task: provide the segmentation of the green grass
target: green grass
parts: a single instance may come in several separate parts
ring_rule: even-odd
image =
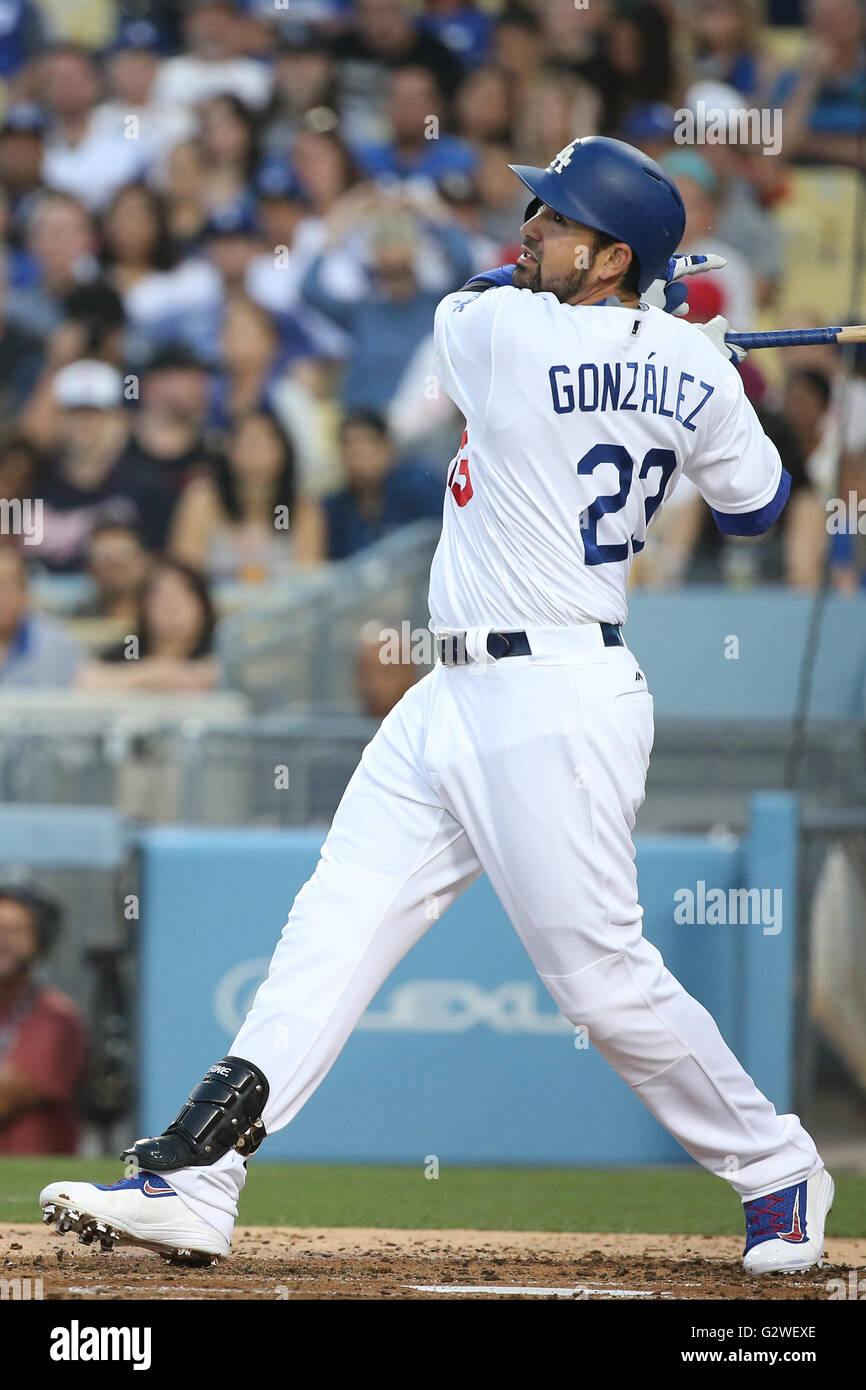
[[[441,1167],[438,1180],[425,1180],[422,1164],[412,1167],[271,1164],[255,1161],[241,1201],[240,1220],[247,1225],[353,1226],[561,1231],[593,1231],[741,1235],[742,1219],[739,1200],[726,1184],[695,1168],[588,1170]],[[58,1158],[1,1159],[0,1164],[0,1221],[32,1222],[39,1219],[37,1199],[40,1186],[59,1178],[112,1182],[122,1174],[117,1161]],[[837,1197],[827,1233],[851,1237],[866,1237],[866,1175],[837,1176]]]

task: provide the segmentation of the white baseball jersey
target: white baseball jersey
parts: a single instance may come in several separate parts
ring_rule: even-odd
[[[442,534],[432,566],[429,599],[433,632],[482,627],[564,626],[599,621],[622,623],[627,615],[626,582],[633,557],[644,545],[647,527],[683,472],[717,513],[755,514],[774,500],[782,482],[782,462],[745,396],[738,372],[697,328],[658,309],[565,305],[551,295],[508,286],[448,295],[436,310],[435,333],[440,384],[465,416],[466,430],[448,476]]]

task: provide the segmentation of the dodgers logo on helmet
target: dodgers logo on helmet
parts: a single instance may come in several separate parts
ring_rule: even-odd
[[[578,141],[573,141],[561,150],[553,159],[548,167],[548,172],[560,173],[570,164],[573,152]]]

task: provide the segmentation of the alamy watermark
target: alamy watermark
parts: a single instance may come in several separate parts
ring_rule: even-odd
[[[782,108],[747,108],[708,106],[705,100],[697,100],[692,108],[681,108],[675,112],[674,142],[681,145],[718,145],[722,144],[760,146],[764,155],[778,155],[782,148]]]
[[[841,1278],[828,1279],[825,1284],[830,1300],[866,1301],[866,1271],[850,1268],[847,1279]],[[858,1277],[862,1272],[863,1278]]]
[[[43,536],[43,499],[20,498],[6,499],[0,497],[0,535],[7,536],[13,535],[21,537],[25,545],[41,544]]]
[[[699,880],[693,888],[679,888],[674,893],[674,921],[680,925],[760,925],[764,935],[776,935],[782,930],[782,890],[765,888],[708,888],[705,880]]]
[[[831,498],[826,501],[827,518],[826,527],[828,534],[866,535],[866,497],[860,498],[855,490],[848,490],[847,499]]]
[[[0,1277],[0,1301],[42,1301],[44,1297],[43,1278],[32,1279],[28,1277],[22,1278],[16,1277],[9,1279]]]

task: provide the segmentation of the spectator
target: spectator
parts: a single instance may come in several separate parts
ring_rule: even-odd
[[[527,92],[535,82],[543,77],[544,53],[541,20],[536,11],[514,4],[506,8],[496,21],[493,41],[492,62],[504,73],[509,89],[511,103],[519,114]]]
[[[12,238],[17,246],[23,242],[27,220],[35,198],[42,186],[42,168],[44,156],[44,136],[46,121],[43,110],[34,103],[24,102],[8,106],[4,113],[0,134],[0,185],[5,190],[9,203]]]
[[[519,146],[528,162],[544,167],[551,159],[550,151],[560,151],[575,138],[594,134],[598,128],[599,100],[596,91],[583,79],[566,71],[546,71],[528,87],[517,124],[517,135]]]
[[[674,109],[665,103],[649,102],[634,106],[624,117],[617,137],[636,146],[658,162],[673,149],[677,118]]]
[[[335,109],[337,103],[335,66],[326,40],[310,30],[285,36],[277,55],[274,72],[275,108],[262,136],[267,154],[283,159],[302,129],[306,114],[319,108]]]
[[[314,214],[318,217],[326,217],[347,192],[358,184],[361,176],[358,165],[347,144],[334,129],[318,130],[307,128],[300,132],[292,148],[291,167]]]
[[[229,93],[255,110],[264,110],[270,98],[272,79],[268,67],[241,53],[238,14],[231,0],[189,0],[184,13],[184,52],[164,62],[157,77],[154,98],[156,106],[175,105],[194,107],[210,97]]]
[[[747,99],[750,106],[774,108],[783,105],[796,83],[796,73],[783,67],[768,54],[763,41],[765,17],[763,0],[710,0],[689,10],[694,46],[694,72],[697,77],[727,84]]]
[[[34,557],[52,571],[81,571],[85,562],[87,540],[98,520],[121,520],[136,526],[148,549],[162,550],[177,492],[162,476],[152,477],[129,457],[129,428],[123,407],[122,381],[118,372],[106,363],[85,359],[64,367],[55,378],[54,391],[60,410],[60,442],[43,482],[43,533],[41,543],[33,547]]]
[[[211,422],[217,429],[228,430],[236,416],[263,409],[275,415],[284,431],[290,436],[297,458],[300,476],[306,481],[319,471],[322,464],[320,431],[313,417],[319,408],[314,396],[318,383],[315,379],[306,382],[299,379],[299,368],[305,365],[297,356],[298,343],[283,340],[271,315],[245,294],[235,294],[227,302],[220,341],[222,370],[214,376],[210,402]]]
[[[364,145],[386,138],[384,94],[387,90],[387,75],[391,69],[401,66],[421,66],[430,70],[440,90],[448,100],[454,95],[462,75],[462,66],[446,45],[430,33],[421,33],[400,0],[356,0],[354,26],[333,40],[332,52],[338,64],[339,113],[346,138],[352,145]]]
[[[184,494],[175,519],[171,545],[173,555],[207,572],[211,578],[255,582],[272,579],[285,573],[291,564],[304,563],[308,557],[298,549],[298,538],[307,541],[310,529],[309,504],[298,499],[294,454],[290,442],[273,415],[261,409],[237,416],[227,443],[226,457],[218,459],[212,473],[193,481]]]
[[[94,357],[120,367],[124,361],[126,318],[122,297],[112,285],[102,280],[94,280],[72,289],[63,300],[63,328],[70,349],[76,357]],[[55,347],[52,341],[50,352]]]
[[[274,160],[265,164],[259,172],[256,183],[263,248],[249,263],[245,279],[246,287],[251,297],[269,311],[282,317],[284,337],[290,334],[305,342],[321,340],[323,323],[325,335],[333,335],[333,329],[301,303],[300,284],[303,271],[321,240],[317,219],[309,218],[310,204],[301,186],[286,162]]]
[[[243,293],[232,295],[227,303],[220,342],[223,372],[215,378],[211,406],[214,425],[226,429],[234,416],[269,407],[272,400],[272,393],[284,370],[284,358],[275,323],[267,312]]]
[[[9,500],[29,498],[34,499],[39,496],[39,484],[44,464],[41,454],[27,437],[13,430],[0,436],[0,498]]]
[[[720,191],[718,181],[709,163],[696,150],[680,148],[664,158],[663,166],[675,181],[682,197],[686,212],[685,232],[680,248],[681,252],[712,252],[722,256],[728,261],[724,268],[699,277],[701,285],[696,298],[713,291],[719,295],[718,305],[713,312],[724,314],[735,328],[745,330],[753,326],[756,301],[755,278],[748,261],[733,247],[728,245],[716,232]]]
[[[504,249],[501,255],[501,263],[509,263],[520,254],[520,231],[528,201],[526,189],[516,182],[507,164],[512,160],[512,151],[506,146],[490,142],[481,147],[476,183],[480,201],[479,213],[481,225],[485,233],[497,241]]]
[[[144,183],[128,183],[117,192],[106,212],[103,222],[104,263],[108,279],[121,295],[127,295],[144,279],[156,272],[171,269],[176,262],[162,199]]]
[[[465,67],[477,67],[484,61],[490,45],[492,30],[492,19],[473,3],[462,0],[426,0],[422,14],[418,17],[418,25],[421,33],[431,33],[451,51],[456,59]]]
[[[173,148],[164,165],[153,181],[165,198],[167,206],[167,222],[172,239],[179,248],[188,252],[195,249],[208,217],[205,194],[207,170],[201,143],[196,139],[182,141]]]
[[[86,1056],[86,1037],[83,1023],[75,1003],[59,991],[39,982],[35,973],[38,961],[51,949],[62,924],[58,905],[40,890],[10,883],[0,884],[0,1155],[28,1155],[76,1152],[79,1140],[79,1117],[75,1096],[82,1082]]]
[[[43,165],[43,181],[52,188],[76,197],[89,209],[101,209],[121,185],[142,176],[146,167],[148,151],[140,141],[128,138],[122,129],[113,129],[94,119],[94,107],[100,95],[100,81],[91,55],[84,49],[69,45],[50,49],[40,62],[40,97],[51,118]]]
[[[223,288],[219,269],[202,256],[180,259],[175,246],[164,199],[146,185],[134,182],[121,189],[105,214],[104,229],[106,273],[121,295],[130,326],[130,355],[139,362],[167,343],[181,340],[191,351],[212,352],[222,306]]]
[[[782,242],[779,224],[771,212],[771,206],[784,191],[784,176],[776,159],[765,157],[760,146],[740,143],[737,137],[737,117],[730,114],[738,99],[735,91],[714,85],[698,84],[687,93],[687,104],[694,109],[700,101],[708,121],[719,118],[727,123],[728,141],[704,146],[701,157],[711,169],[715,184],[716,208],[714,226],[719,238],[737,251],[749,265],[754,276],[757,301],[761,307],[772,305],[783,270]],[[769,169],[777,170],[776,175],[768,174]]]
[[[97,278],[100,267],[96,255],[97,239],[94,225],[87,211],[78,200],[68,195],[51,192],[41,195],[32,208],[26,228],[26,248],[31,264],[29,283],[16,289],[9,297],[9,314],[27,330],[46,340],[62,320],[64,299],[72,290]]]
[[[614,136],[633,107],[649,102],[671,103],[675,97],[676,81],[671,45],[670,19],[661,6],[644,0],[639,0],[633,6],[613,11],[604,27],[600,31],[597,57],[582,69],[586,78],[597,86],[601,100],[600,133]]]
[[[39,7],[34,0],[7,0],[3,16],[3,40],[0,44],[0,78],[4,83],[15,78],[38,51],[44,42],[44,27]]]
[[[431,473],[396,461],[385,422],[380,415],[367,411],[350,413],[343,420],[340,431],[341,464],[345,482],[340,490],[323,498],[316,522],[311,521],[306,554],[312,559],[342,560],[405,525],[422,519],[441,520],[443,500],[443,482]]]
[[[444,288],[422,289],[416,275],[420,225],[413,203],[395,198],[385,206],[377,192],[349,193],[332,211],[329,220],[329,245],[336,245],[350,227],[356,230],[359,217],[366,220],[372,231],[372,289],[356,300],[342,297],[324,284],[324,253],[314,260],[302,282],[302,292],[310,303],[349,334],[351,345],[348,367],[343,384],[342,401],[344,408],[385,411],[416,346],[430,334],[433,315]],[[441,208],[434,219],[432,209],[422,225],[446,258],[448,283],[444,289],[460,287],[472,271],[468,242],[460,231],[442,219]]]
[[[160,70],[159,50],[161,41],[158,29],[146,20],[131,20],[123,23],[108,57],[107,72],[109,96],[93,110],[92,130],[114,138],[135,139],[140,143],[148,168],[169,153],[177,143],[193,135],[196,123],[192,113],[182,105],[155,101],[156,80]]]
[[[201,573],[177,560],[162,558],[152,569],[142,596],[137,627],[125,640],[101,659],[87,663],[80,671],[78,685],[83,689],[105,691],[141,691],[169,693],[204,692],[218,685],[220,672],[214,653],[215,614],[206,582]]]
[[[7,259],[0,253],[0,428],[4,428],[15,419],[37,384],[42,366],[43,346],[40,340],[13,322],[8,321],[5,314]]]
[[[462,82],[455,101],[455,117],[458,134],[469,142],[501,141],[506,144],[511,144],[516,113],[511,98],[507,76],[502,70],[492,67],[482,67],[469,74]]]
[[[473,173],[477,157],[466,142],[442,129],[446,122],[441,94],[429,69],[416,66],[397,68],[391,75],[388,106],[390,138],[386,143],[360,147],[359,159],[365,173],[371,178],[400,180],[423,177],[434,181],[450,173]]]
[[[246,198],[249,184],[260,161],[258,124],[250,108],[231,93],[213,96],[199,107],[200,128],[198,135],[206,170],[203,192],[206,204],[213,214],[235,206]]]
[[[204,245],[209,262],[220,274],[223,295],[230,295],[243,290],[248,270],[256,257],[264,251],[255,207],[248,200],[232,204],[227,204],[212,213],[204,230]]]
[[[355,675],[357,689],[364,713],[380,722],[417,681],[422,669],[409,660],[391,661],[386,624],[371,620],[363,626],[356,656]],[[399,632],[401,627],[398,621],[391,630]]]
[[[272,65],[278,42],[278,32],[275,20],[279,18],[279,6],[275,6],[274,0],[234,0],[235,18],[235,47],[238,52],[256,59],[264,64]],[[304,0],[298,6],[298,0],[292,0],[291,9],[292,16],[303,21]],[[316,18],[323,19],[322,0],[312,0]],[[275,7],[278,12],[275,17]]]
[[[838,491],[838,460],[839,438],[838,423],[832,410],[832,383],[826,374],[813,368],[805,367],[789,371],[784,386],[783,413],[795,435],[804,461],[807,477],[824,501]]]
[[[8,541],[0,546],[0,689],[62,688],[72,685],[81,657],[77,645],[57,622],[34,612],[30,605],[27,563],[23,551]]]
[[[120,297],[110,285],[100,281],[91,281],[72,290],[65,296],[62,307],[63,318],[51,334],[44,357],[44,369],[35,389],[21,409],[19,417],[20,429],[38,447],[49,451],[57,436],[59,411],[54,392],[54,382],[57,371],[72,362],[85,358],[106,362],[119,368],[124,356],[126,319]]]
[[[459,227],[466,239],[468,253],[473,265],[486,268],[503,262],[499,244],[496,239],[490,237],[485,230],[483,218],[483,206],[478,182],[474,176],[458,173],[444,176],[436,184],[436,196],[448,212],[455,226]],[[522,219],[518,217],[515,227],[519,227]]]
[[[811,0],[807,7],[806,61],[801,77],[785,109],[785,150],[788,158],[863,166],[863,144],[866,122],[866,13],[858,0]]]
[[[141,397],[138,409],[130,414],[130,440],[126,457],[147,476],[161,475],[178,494],[198,471],[213,467],[219,454],[208,434],[210,374],[207,364],[182,345],[168,345],[154,355],[140,375]]]
[[[592,62],[598,52],[600,31],[609,18],[610,8],[606,2],[580,5],[575,5],[574,0],[546,0],[539,16],[542,24],[545,60],[549,66],[563,68],[579,75],[585,75],[588,63]]]
[[[106,521],[96,524],[88,538],[86,552],[86,571],[94,586],[92,595],[76,609],[76,616],[82,618],[107,618],[131,623],[137,620],[150,566],[150,558],[134,528],[119,522]]]

